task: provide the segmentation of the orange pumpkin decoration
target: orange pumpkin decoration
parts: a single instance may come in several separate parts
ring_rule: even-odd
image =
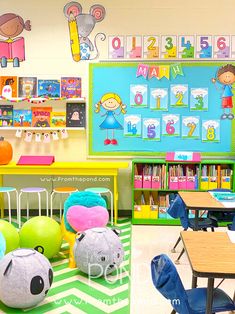
[[[5,165],[9,163],[12,159],[13,154],[13,150],[11,144],[7,141],[4,140],[4,137],[0,137],[0,165]]]

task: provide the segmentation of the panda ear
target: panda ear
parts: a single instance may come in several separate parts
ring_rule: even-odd
[[[76,237],[77,242],[78,240],[80,243],[85,236],[85,233],[83,233],[79,235]]]
[[[11,271],[12,265],[12,261],[11,259],[7,266],[5,270],[3,275],[5,276],[9,274]]]
[[[112,230],[118,237],[121,233],[121,230],[119,229],[113,228]]]

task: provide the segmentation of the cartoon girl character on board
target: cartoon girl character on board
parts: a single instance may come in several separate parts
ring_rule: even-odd
[[[233,91],[232,85],[235,81],[235,66],[231,65],[232,64],[228,64],[219,68],[217,74],[217,78],[212,78],[212,83],[216,84],[217,79],[222,85],[222,92],[223,90],[222,99],[222,104],[223,114],[221,115],[221,119],[230,119],[230,120],[234,119],[234,114],[232,113],[233,105],[232,95],[233,97],[232,89]],[[229,113],[226,113],[226,109],[229,109]],[[215,85],[216,89],[219,90],[217,86]]]
[[[94,112],[99,113],[101,109],[101,105],[106,111],[105,114],[100,115],[102,116],[106,116],[104,120],[100,125],[100,129],[106,129],[107,131],[107,136],[105,140],[104,141],[104,145],[110,145],[108,144],[117,145],[118,143],[114,136],[114,130],[117,129],[123,129],[123,126],[116,120],[115,116],[121,114],[125,114],[126,112],[125,107],[126,109],[126,105],[123,104],[121,99],[120,96],[114,93],[107,93],[102,96],[102,97],[100,101],[95,105],[96,109]],[[112,136],[110,140],[109,136],[108,131],[112,129]],[[118,109],[120,109],[119,113],[114,112]]]

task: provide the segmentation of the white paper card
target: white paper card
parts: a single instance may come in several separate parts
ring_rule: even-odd
[[[32,132],[26,132],[26,135],[24,140],[27,142],[31,142],[32,140],[32,134],[33,136]]]
[[[23,130],[22,129],[18,129],[16,132],[15,136],[18,138],[21,138],[22,136],[22,132]]]

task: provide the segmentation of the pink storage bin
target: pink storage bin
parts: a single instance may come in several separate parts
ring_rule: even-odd
[[[179,176],[178,179],[178,189],[185,190],[186,188],[186,176]]]
[[[134,178],[134,188],[142,188],[142,175],[135,175]]]
[[[169,189],[176,190],[178,190],[178,177],[169,177]]]
[[[187,190],[194,190],[195,188],[195,177],[193,176],[189,176],[187,177],[186,186]]]
[[[159,176],[152,176],[152,188],[155,189],[161,189],[161,185],[160,178]]]
[[[151,188],[152,184],[151,181],[152,183],[152,177],[149,175],[143,175],[143,188]]]

